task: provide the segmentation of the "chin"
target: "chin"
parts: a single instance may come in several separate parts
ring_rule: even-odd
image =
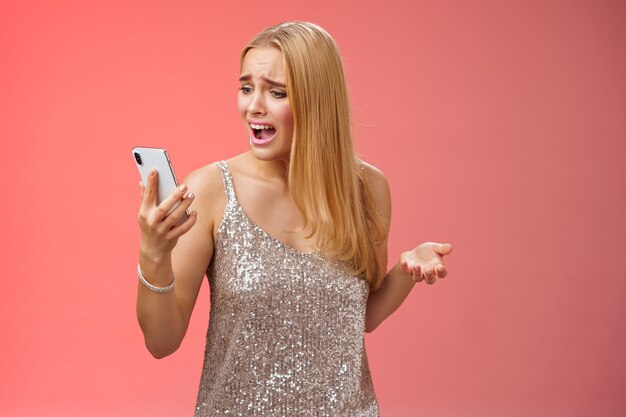
[[[252,155],[257,159],[263,161],[268,161],[266,162],[273,161],[282,160],[287,161],[290,157],[290,152],[276,152],[269,149],[260,149],[252,146],[251,151]]]
[[[271,145],[278,145],[277,143],[273,143],[265,146],[260,146],[252,144],[250,148],[252,155],[257,159],[264,161],[285,160],[285,161],[289,159],[291,150],[290,147],[287,149],[277,149],[277,147]]]

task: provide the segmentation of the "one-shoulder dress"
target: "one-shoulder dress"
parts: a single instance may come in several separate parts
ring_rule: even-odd
[[[217,163],[222,172],[227,200],[225,211],[215,239],[214,254],[207,272],[210,288],[210,313],[203,367],[194,416],[334,416],[361,417],[380,416],[373,386],[364,343],[364,323],[369,286],[362,278],[353,276],[344,263],[325,257],[316,252],[309,253],[296,250],[273,237],[251,221],[238,202],[228,165],[223,161]]]

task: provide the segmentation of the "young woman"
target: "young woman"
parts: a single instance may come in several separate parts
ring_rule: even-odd
[[[141,232],[137,313],[148,350],[158,359],[174,352],[183,340],[204,274],[209,277],[211,304],[205,356],[195,416],[239,415],[298,416],[378,416],[378,409],[364,347],[364,331],[371,331],[401,305],[416,281],[431,283],[447,275],[441,258],[453,250],[450,244],[425,243],[401,255],[400,260],[387,272],[387,239],[391,213],[389,189],[383,173],[355,156],[351,138],[348,96],[341,59],[335,41],[320,27],[309,23],[295,22],[270,27],[256,36],[242,51],[238,107],[249,134],[250,150],[227,161],[210,164],[191,173],[182,186],[158,206],[155,202],[157,178],[155,172],[141,188],[142,200],[139,216]],[[182,225],[177,222],[187,208],[192,212]],[[170,209],[180,200],[181,204],[170,213]]]

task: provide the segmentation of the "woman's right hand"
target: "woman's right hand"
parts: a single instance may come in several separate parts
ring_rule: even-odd
[[[140,257],[145,261],[149,261],[158,264],[168,257],[175,246],[179,237],[191,229],[197,219],[197,213],[193,210],[184,222],[179,224],[180,219],[185,216],[185,212],[190,206],[194,199],[194,194],[188,191],[186,185],[181,185],[169,196],[157,206],[156,204],[158,173],[153,169],[148,177],[146,186],[140,181],[141,197],[141,204],[138,219],[141,230]],[[170,211],[177,202],[181,202],[174,210]]]

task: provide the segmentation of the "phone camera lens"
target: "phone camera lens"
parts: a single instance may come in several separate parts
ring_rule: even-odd
[[[136,160],[139,165],[142,165],[142,161],[141,157],[139,153],[135,152],[134,155]]]

